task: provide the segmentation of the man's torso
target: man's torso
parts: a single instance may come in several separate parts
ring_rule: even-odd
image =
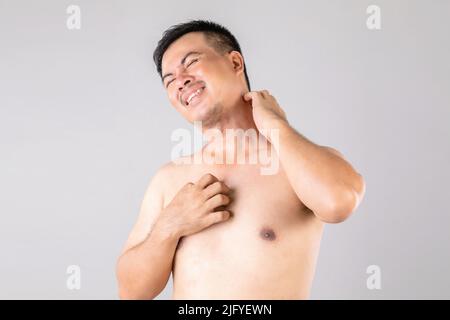
[[[240,165],[175,165],[169,180],[170,190],[165,190],[164,207],[168,204],[184,184],[197,181],[203,174],[210,173],[226,183],[234,191],[231,195],[232,203],[226,208],[232,212],[232,217],[228,220],[181,239],[175,253],[173,268],[173,299],[304,299],[309,297],[309,292],[315,269],[324,224],[298,199],[281,167],[276,175],[261,175],[259,165]]]

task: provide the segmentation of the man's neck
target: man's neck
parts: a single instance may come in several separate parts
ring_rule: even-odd
[[[225,113],[221,115],[221,120],[211,126],[202,128],[203,133],[207,141],[203,149],[203,152],[220,154],[243,152],[247,155],[257,151],[261,148],[267,148],[266,140],[259,133],[253,118],[252,108],[250,104],[240,99],[232,108],[227,108]],[[229,139],[234,134],[242,138]],[[242,137],[242,131],[247,137]],[[261,145],[261,138],[264,143]],[[247,139],[252,139],[251,141]]]

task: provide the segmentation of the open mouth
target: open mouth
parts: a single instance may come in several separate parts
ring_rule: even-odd
[[[200,99],[201,96],[205,88],[206,87],[202,87],[198,89],[189,94],[185,101],[185,105],[186,107],[195,105]]]

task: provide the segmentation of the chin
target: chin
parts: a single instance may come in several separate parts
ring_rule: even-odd
[[[223,108],[222,104],[218,103],[213,104],[208,101],[203,101],[197,105],[193,106],[191,110],[188,110],[188,118],[191,123],[193,123],[197,121],[201,121],[203,126],[209,126],[215,123],[219,119],[221,114],[222,114]]]
[[[192,123],[197,122],[201,122],[203,126],[205,124],[206,124],[210,122],[211,117],[207,115],[203,115],[205,116],[197,116],[193,118],[192,118],[190,122]]]

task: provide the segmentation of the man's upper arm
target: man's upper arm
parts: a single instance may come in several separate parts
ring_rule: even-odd
[[[123,253],[144,241],[149,233],[156,219],[157,219],[163,208],[164,199],[163,186],[164,180],[163,176],[167,168],[166,166],[158,170],[158,171],[151,180],[144,195],[137,220],[130,234],[122,251]]]

